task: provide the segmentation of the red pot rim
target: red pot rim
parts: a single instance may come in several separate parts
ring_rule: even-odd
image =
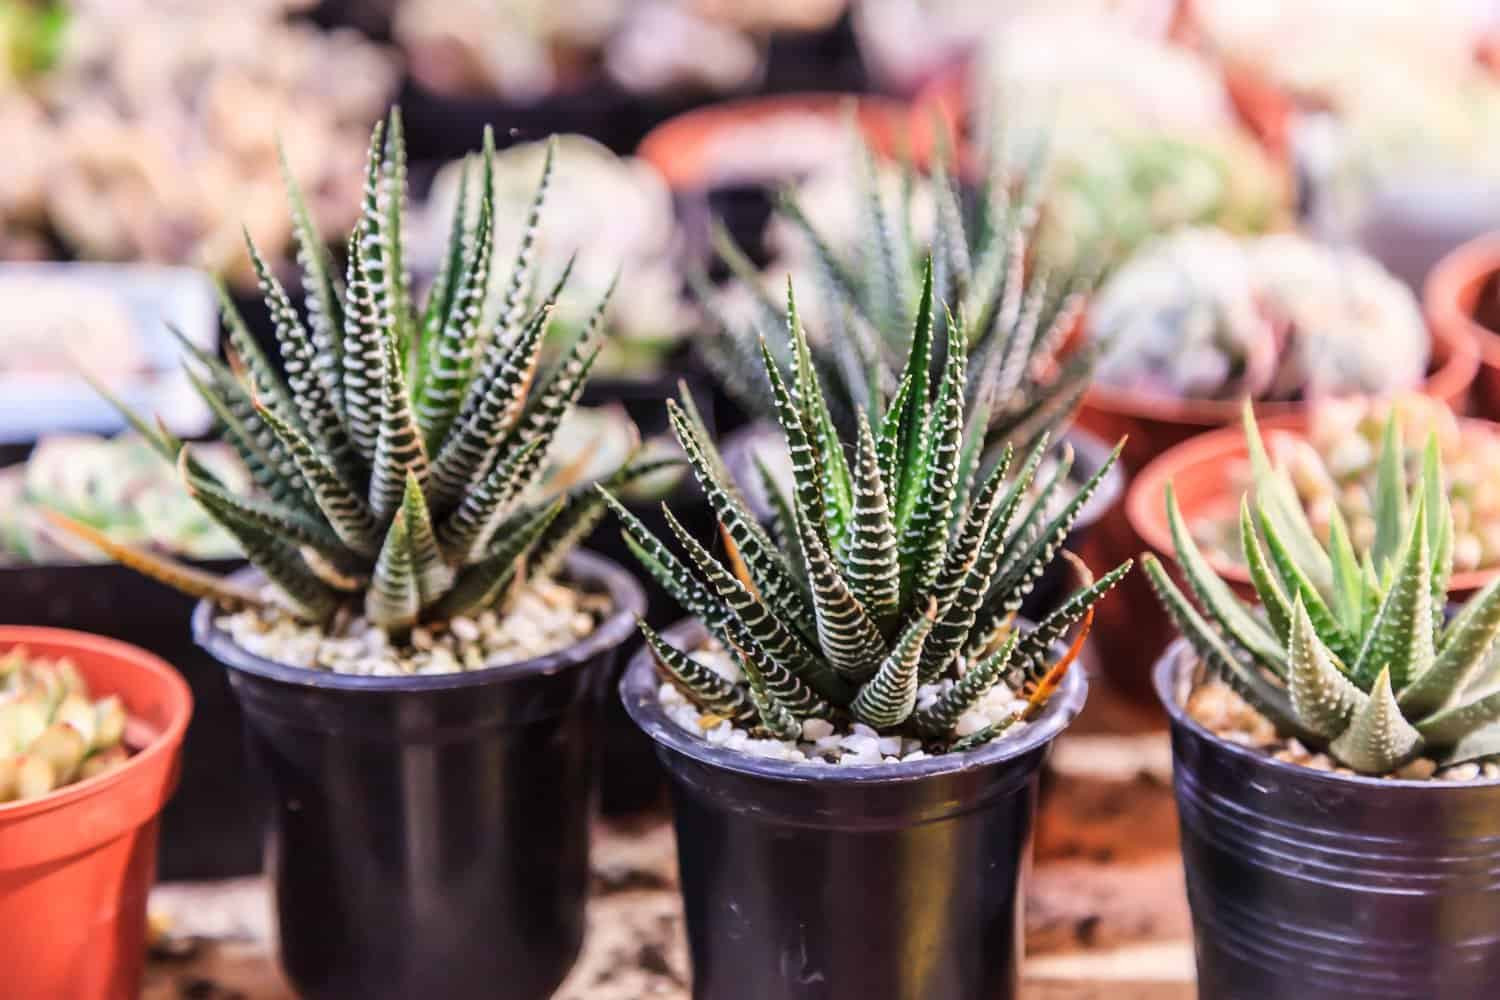
[[[1205,466],[1215,467],[1220,487],[1225,486],[1224,463],[1248,457],[1248,448],[1242,428],[1234,426],[1202,434],[1169,449],[1146,465],[1132,481],[1125,502],[1126,519],[1137,536],[1160,556],[1175,560],[1175,551],[1165,512],[1166,485],[1183,472]],[[1481,588],[1500,573],[1500,567],[1489,567],[1454,574],[1449,583],[1449,594],[1467,593]],[[1204,553],[1204,558],[1215,573],[1230,583],[1247,587],[1251,584],[1248,570],[1239,563]],[[1259,421],[1263,432],[1300,435],[1305,427],[1308,415],[1304,412]],[[1500,423],[1475,418],[1459,417],[1461,432],[1483,433],[1500,436]]]
[[[737,99],[711,104],[670,117],[649,131],[639,145],[635,154],[651,164],[674,191],[705,189],[717,183],[722,172],[717,169],[718,164],[707,162],[708,140],[732,128],[795,114],[815,114],[837,120],[852,100],[863,133],[878,154],[896,156],[906,142],[916,162],[921,163],[932,143],[928,128],[915,118],[909,105],[894,98],[866,94],[809,92]]]
[[[1169,396],[1111,387],[1095,382],[1086,391],[1083,404],[1085,408],[1117,416],[1197,427],[1220,427],[1238,423],[1243,403],[1237,400],[1212,400]],[[1479,349],[1473,337],[1456,330],[1453,326],[1430,322],[1429,335],[1435,367],[1417,388],[1422,394],[1441,400],[1456,410],[1461,410],[1464,396],[1477,375],[1480,362]],[[1253,404],[1257,418],[1263,421],[1297,416],[1307,413],[1309,402],[1258,401]]]
[[[1500,233],[1491,233],[1466,242],[1448,253],[1434,266],[1424,283],[1422,297],[1424,309],[1431,329],[1444,331],[1452,338],[1467,338],[1476,345],[1476,351],[1488,367],[1500,367],[1500,333],[1490,330],[1473,318],[1475,304],[1485,281],[1500,269]]]
[[[150,743],[135,752],[122,765],[102,774],[70,784],[39,797],[0,805],[0,824],[63,808],[86,798],[101,795],[130,780],[159,758],[178,752],[194,706],[190,690],[178,672],[161,658],[138,647],[106,637],[71,630],[29,626],[0,626],[0,651],[20,644],[49,656],[68,656],[75,659],[86,674],[88,661],[111,661],[139,674],[124,689],[100,689],[91,683],[91,696],[98,697],[117,693],[125,704],[127,716],[139,726],[142,721],[138,707],[144,696],[159,701],[167,718],[165,726],[153,728]]]

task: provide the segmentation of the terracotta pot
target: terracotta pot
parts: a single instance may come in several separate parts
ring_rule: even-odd
[[[1130,525],[1141,540],[1165,558],[1173,558],[1173,545],[1165,511],[1166,484],[1172,483],[1182,512],[1189,523],[1201,517],[1218,514],[1237,516],[1240,498],[1230,491],[1226,470],[1235,463],[1248,461],[1248,447],[1241,429],[1236,426],[1196,437],[1167,451],[1136,475],[1129,490],[1124,507]],[[1240,563],[1205,553],[1205,557],[1218,575],[1228,581],[1246,597],[1254,596],[1247,569]],[[1448,590],[1453,596],[1463,596],[1485,586],[1500,570],[1489,568],[1454,573]],[[1283,434],[1301,435],[1306,429],[1306,414],[1279,417],[1261,424],[1266,435]],[[1464,418],[1460,423],[1463,433],[1500,435],[1500,427],[1488,421]]]
[[[0,969],[4,969],[2,993],[9,1000],[125,1000],[138,996],[145,957],[146,897],[154,878],[158,816],[177,781],[181,745],[193,706],[186,682],[166,662],[138,648],[114,640],[66,630],[0,626],[0,650],[23,644],[40,655],[71,657],[95,695],[119,694],[130,718],[125,739],[136,753],[121,767],[38,798],[0,806]]]
[[[1466,341],[1474,345],[1481,364],[1475,391],[1476,412],[1487,417],[1500,419],[1500,334],[1476,320],[1475,312],[1479,297],[1491,276],[1500,270],[1500,234],[1490,234],[1465,243],[1444,257],[1429,274],[1423,289],[1423,303],[1428,323],[1435,333],[1440,332],[1451,341]]]
[[[1137,471],[1168,449],[1205,430],[1239,424],[1242,403],[1237,400],[1207,400],[1149,394],[1094,383],[1087,392],[1076,423],[1108,441],[1128,436],[1123,458],[1128,470]],[[1418,389],[1426,395],[1442,400],[1457,413],[1465,412],[1468,393],[1479,368],[1479,351],[1472,335],[1435,322],[1431,326],[1431,358],[1428,376]],[[1254,411],[1261,423],[1294,415],[1306,411],[1307,402],[1256,402]]]
[[[684,235],[687,260],[712,260],[711,222],[720,219],[735,240],[758,265],[768,262],[763,236],[777,189],[806,173],[811,164],[785,163],[778,158],[751,165],[730,158],[733,151],[723,139],[737,132],[808,116],[826,119],[832,129],[841,129],[851,101],[863,136],[877,154],[896,157],[907,151],[919,165],[927,160],[933,145],[931,121],[915,119],[906,103],[885,97],[832,93],[802,93],[743,99],[707,105],[670,118],[651,130],[642,141],[636,154],[654,166],[670,186]]]

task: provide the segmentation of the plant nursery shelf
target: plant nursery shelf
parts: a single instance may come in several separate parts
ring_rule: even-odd
[[[1187,1000],[1194,996],[1189,920],[1182,892],[1165,732],[1138,733],[1139,721],[1113,709],[1100,684],[1088,711],[1056,747],[1036,835],[1037,859],[1028,888],[1027,923],[1028,957],[1024,972],[1023,1000]],[[601,824],[595,832],[589,933],[582,955],[556,1000],[689,1000],[690,988],[671,825],[663,813],[630,822]],[[272,956],[269,898],[262,881],[247,879],[216,883],[186,883],[159,887],[152,901],[153,914],[166,936],[148,970],[144,1000],[228,1000],[290,1000],[294,995],[281,981]]]

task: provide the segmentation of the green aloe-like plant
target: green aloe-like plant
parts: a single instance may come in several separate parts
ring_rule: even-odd
[[[851,198],[856,199],[860,228],[850,247],[815,228],[793,188],[781,191],[773,206],[810,245],[827,327],[808,337],[811,360],[827,385],[830,408],[837,418],[861,409],[872,415],[896,387],[896,374],[910,349],[927,266],[930,261],[936,300],[950,304],[964,331],[969,363],[965,394],[971,409],[986,400],[986,450],[1011,442],[1023,454],[1038,440],[1053,435],[1071,415],[1092,377],[1097,351],[1089,346],[1062,351],[1098,274],[1086,268],[1054,274],[1032,249],[1044,179],[1045,157],[1033,156],[1019,169],[993,150],[983,156],[978,180],[967,199],[946,145],[940,145],[931,176],[921,180],[908,158],[897,204],[881,193],[876,155],[860,140]],[[749,258],[722,226],[714,227],[714,247],[733,275],[756,304],[749,322],[728,317],[715,307],[716,296],[702,275],[693,276],[698,297],[715,316],[721,335],[702,340],[705,361],[749,410],[772,420],[777,414],[770,382],[746,375],[759,370],[759,343],[770,342],[784,373],[792,365],[788,344],[776,335],[783,313]],[[920,238],[912,229],[918,199],[929,200],[934,222],[931,238]],[[936,318],[941,352],[946,315]]]
[[[947,321],[945,359],[934,364],[934,280],[929,266],[921,291],[910,349],[897,393],[873,421],[857,412],[851,452],[837,433],[789,288],[786,322],[795,369],[788,384],[766,346],[760,354],[793,463],[794,487],[787,496],[768,483],[778,517],[770,532],[751,518],[689,401],[668,404],[671,425],[719,520],[727,567],[664,510],[686,562],[611,497],[629,546],[644,568],[718,639],[743,670],[744,682],[731,684],[641,625],[664,674],[703,710],[780,738],[796,738],[807,718],[858,721],[879,731],[919,737],[933,751],[967,750],[991,740],[1026,713],[958,738],[953,728],[962,714],[1002,680],[1040,707],[1077,651],[1056,660],[1053,647],[1127,571],[1128,563],[1086,583],[1030,631],[1019,628],[1013,618],[1108,468],[1108,464],[1050,516],[1070,461],[1066,454],[1044,485],[1032,487],[1046,442],[1035,447],[1013,478],[1010,448],[988,469],[979,460],[988,414],[984,408],[965,413],[966,337],[956,320]],[[918,686],[947,679],[953,682],[931,707],[917,708]]]
[[[1273,470],[1248,405],[1245,420],[1254,472],[1254,498],[1242,499],[1239,533],[1260,607],[1247,606],[1215,575],[1193,541],[1170,487],[1166,502],[1178,564],[1202,611],[1193,605],[1154,556],[1142,559],[1159,598],[1205,668],[1225,681],[1287,736],[1324,751],[1357,773],[1385,775],[1424,753],[1444,766],[1500,753],[1500,666],[1489,659],[1500,625],[1500,578],[1488,584],[1447,621],[1444,614],[1454,531],[1435,437],[1429,439],[1420,476],[1408,492],[1399,431],[1394,419],[1386,426],[1375,503],[1377,533],[1370,551],[1357,556],[1341,515],[1335,508],[1327,547],[1314,534],[1289,479]]]
[[[399,633],[422,620],[441,620],[493,604],[521,575],[548,574],[603,514],[603,503],[587,483],[547,503],[525,496],[542,473],[549,444],[581,390],[599,346],[603,303],[551,371],[539,374],[539,349],[562,281],[538,302],[533,271],[534,249],[554,158],[547,156],[493,329],[479,323],[494,260],[493,137],[485,131],[477,220],[467,226],[468,184],[460,196],[441,270],[419,310],[403,258],[407,165],[398,111],[372,135],[359,222],[348,240],[347,271],[340,281],[289,170],[286,176],[306,298],[304,315],[250,243],[285,373],[281,378],[221,288],[231,365],[184,342],[190,380],[217,417],[219,433],[241,456],[259,489],[252,495],[236,494],[194,457],[192,447],[126,410],[133,424],[178,467],[193,497],[235,537],[247,558],[275,585],[295,615],[325,623],[340,609],[354,605],[376,626]],[[111,542],[86,526],[56,518],[118,559],[194,595],[231,603],[257,602],[257,592]],[[610,481],[617,487],[659,465],[643,463],[625,466]]]

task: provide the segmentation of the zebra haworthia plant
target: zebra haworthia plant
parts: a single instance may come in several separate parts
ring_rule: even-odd
[[[1500,577],[1486,586],[1445,622],[1446,592],[1452,566],[1453,525],[1435,437],[1429,440],[1420,477],[1408,493],[1398,425],[1387,424],[1375,503],[1377,530],[1371,551],[1357,556],[1341,514],[1335,508],[1327,547],[1313,533],[1289,479],[1273,470],[1248,406],[1245,422],[1254,470],[1254,501],[1242,500],[1239,532],[1261,612],[1243,604],[1211,570],[1192,539],[1170,488],[1166,501],[1178,564],[1201,609],[1195,608],[1154,557],[1144,556],[1145,568],[1167,610],[1206,669],[1233,687],[1286,737],[1293,737],[1361,774],[1386,775],[1423,754],[1445,766],[1500,753],[1500,666],[1489,659],[1500,625]]]
[[[946,358],[934,366],[933,277],[927,270],[910,347],[898,393],[872,420],[859,410],[850,453],[837,433],[789,290],[786,319],[794,365],[789,385],[765,346],[761,356],[793,463],[794,485],[789,496],[770,487],[778,518],[770,532],[750,517],[692,406],[668,403],[671,424],[719,520],[727,566],[664,511],[686,562],[612,498],[629,546],[645,569],[718,639],[743,672],[743,682],[730,683],[641,625],[661,669],[700,709],[778,738],[796,738],[806,718],[861,722],[879,731],[920,738],[932,752],[971,749],[996,737],[1025,713],[957,738],[957,720],[999,682],[1031,697],[1029,712],[1043,705],[1078,651],[1054,658],[1055,646],[1129,568],[1124,564],[1074,593],[1033,629],[1024,632],[1013,620],[1022,600],[1057,553],[1072,523],[1104,474],[1102,469],[1053,515],[1054,499],[1067,474],[1067,455],[1045,485],[1031,489],[1045,443],[1035,448],[1010,480],[1011,449],[987,470],[979,460],[987,412],[965,413],[966,338],[957,321],[947,323]],[[934,705],[917,708],[918,686],[948,681]]]
[[[485,132],[480,190],[461,193],[442,267],[419,310],[404,261],[406,162],[398,111],[372,136],[359,221],[348,241],[347,271],[341,283],[293,179],[286,175],[306,297],[305,316],[250,245],[285,372],[281,378],[226,295],[222,297],[231,365],[189,345],[188,374],[260,489],[253,495],[237,495],[180,441],[126,411],[129,418],[177,466],[192,495],[238,542],[246,556],[279,591],[290,611],[304,620],[327,623],[341,608],[358,607],[374,625],[399,633],[421,620],[440,620],[493,604],[521,575],[549,573],[603,514],[603,503],[587,484],[545,504],[525,495],[542,474],[549,443],[579,395],[598,348],[603,304],[553,369],[539,375],[539,348],[562,282],[537,303],[533,253],[553,161],[545,160],[494,328],[480,329],[494,256],[493,137]],[[86,527],[56,519],[121,560],[192,594],[230,603],[258,602],[258,592],[111,543]],[[615,485],[650,471],[644,464],[615,473]],[[467,225],[467,199],[478,196],[477,221]]]
[[[936,298],[965,320],[965,344],[970,360],[965,389],[971,410],[983,399],[988,412],[986,450],[1011,442],[1022,452],[1061,427],[1076,407],[1092,376],[1097,351],[1089,346],[1064,354],[1063,347],[1081,314],[1095,275],[1086,269],[1053,274],[1032,250],[1046,159],[1033,156],[1025,169],[1015,169],[994,151],[984,157],[979,180],[967,200],[945,146],[930,177],[918,177],[911,162],[904,163],[896,204],[880,185],[881,167],[869,147],[860,141],[849,197],[855,200],[859,229],[853,239],[820,231],[793,188],[780,193],[774,207],[809,246],[812,270],[821,293],[826,327],[808,338],[812,362],[827,384],[830,407],[837,418],[871,407],[895,389],[895,374],[910,348],[927,263],[931,265]],[[790,362],[785,343],[774,335],[782,323],[780,309],[747,256],[723,227],[715,228],[715,249],[754,303],[748,322],[715,307],[716,297],[701,276],[696,277],[698,296],[716,316],[722,335],[703,341],[704,358],[751,410],[774,419],[775,398],[767,381],[746,376],[759,368],[759,343],[772,342],[774,356],[784,365]],[[928,213],[933,217],[931,235],[917,233],[913,216]],[[941,335],[947,317],[941,314],[934,320]]]

